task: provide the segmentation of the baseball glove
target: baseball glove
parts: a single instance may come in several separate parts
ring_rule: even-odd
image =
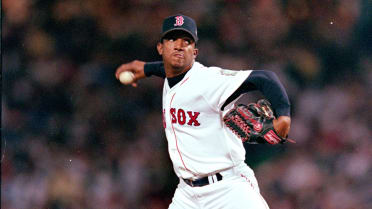
[[[241,104],[238,105],[227,113],[223,118],[224,122],[243,142],[252,143],[264,143],[275,144],[287,142],[287,138],[284,138],[277,134],[273,126],[273,121],[275,117],[272,110],[271,105],[266,99],[262,99],[255,103],[251,103],[247,105]]]

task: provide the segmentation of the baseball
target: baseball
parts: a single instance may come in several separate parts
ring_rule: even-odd
[[[121,73],[120,72],[119,78],[120,82],[126,85],[130,84],[134,81],[134,77],[135,78],[133,73],[129,71],[125,71]]]

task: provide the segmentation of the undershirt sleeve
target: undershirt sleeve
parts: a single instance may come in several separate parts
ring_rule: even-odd
[[[284,87],[279,80],[275,73],[271,71],[258,70],[253,71],[237,90],[228,98],[224,104],[221,109],[222,109],[228,104],[238,98],[241,94],[256,90],[260,91],[266,99],[268,99],[272,106],[276,117],[283,116],[290,116],[290,102]]]
[[[164,67],[164,65],[162,61],[156,61],[154,62],[147,62],[144,66],[144,72],[146,76],[146,77],[150,77],[150,76],[154,75],[158,77],[164,78],[166,77]]]

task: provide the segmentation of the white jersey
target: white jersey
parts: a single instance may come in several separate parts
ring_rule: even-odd
[[[174,170],[178,177],[186,179],[195,179],[227,169],[237,165],[245,160],[245,150],[241,140],[234,135],[225,125],[222,119],[224,114],[233,107],[231,102],[222,113],[221,108],[225,102],[240,86],[246,79],[252,71],[234,71],[222,69],[218,67],[206,67],[196,61],[192,67],[186,74],[183,79],[170,89],[167,79],[165,79],[163,91],[163,123],[168,143],[168,149],[170,157],[173,163]]]

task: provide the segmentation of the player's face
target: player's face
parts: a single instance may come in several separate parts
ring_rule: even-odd
[[[174,31],[167,34],[163,39],[162,43],[159,43],[157,47],[160,55],[162,55],[165,67],[170,66],[174,72],[170,73],[175,76],[186,71],[186,70],[190,69],[197,55],[198,51],[195,47],[195,43],[191,35],[186,32],[182,31]]]

